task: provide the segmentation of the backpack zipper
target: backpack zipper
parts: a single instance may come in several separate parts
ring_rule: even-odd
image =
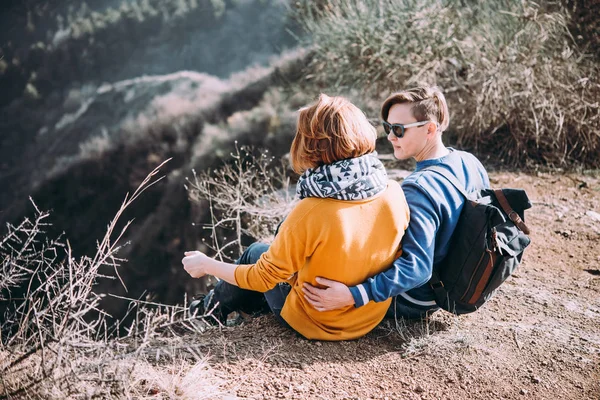
[[[478,262],[477,266],[473,272],[470,278],[469,284],[468,284],[467,288],[464,293],[460,299],[462,302],[468,293],[471,287],[471,285],[475,275],[479,269],[482,261],[486,253],[483,253],[481,256],[480,260]]]
[[[486,248],[486,251],[489,255],[489,260],[481,277],[478,284],[475,289],[473,294],[467,303],[470,304],[474,304],[479,298],[488,284],[489,279],[492,274],[493,268],[496,260],[494,257],[494,253]]]

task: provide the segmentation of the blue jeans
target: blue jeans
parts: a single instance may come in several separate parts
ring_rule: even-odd
[[[284,326],[288,326],[287,322],[280,316],[283,306],[288,295],[291,290],[291,286],[286,283],[279,283],[272,289],[264,293],[264,297],[270,309]],[[263,253],[267,251],[270,245],[263,243],[253,243],[246,249],[236,264],[255,264]]]
[[[216,316],[222,321],[226,321],[228,314],[234,311],[242,311],[246,313],[265,312],[267,307],[274,313],[280,323],[287,327],[288,325],[280,316],[285,300],[291,289],[290,285],[283,283],[279,284],[272,289],[264,293],[254,291],[240,288],[221,280],[209,294],[204,298],[204,310],[209,311],[214,308],[217,301],[219,304],[215,309]],[[239,265],[255,264],[263,253],[268,250],[269,245],[262,243],[252,243],[235,263]]]
[[[276,317],[280,324],[293,330],[289,325],[281,316],[281,311],[285,303],[285,301],[291,290],[291,286],[286,283],[279,283],[272,289],[264,293],[264,296],[267,302],[270,309]]]

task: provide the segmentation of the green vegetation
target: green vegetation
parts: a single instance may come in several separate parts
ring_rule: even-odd
[[[21,44],[3,43],[0,53],[13,63],[0,64],[0,84],[5,90],[5,95],[0,101],[0,107],[20,96],[33,76],[45,83],[39,87],[40,99],[44,99],[44,94],[74,81],[99,78],[100,71],[106,73],[115,72],[143,40],[158,37],[179,37],[201,26],[207,29],[218,25],[230,3],[219,0],[133,0],[124,2],[117,8],[108,8],[102,12],[92,11],[85,2],[76,7],[70,6],[66,14],[56,16],[57,24],[49,29],[46,42],[40,42],[38,38],[31,44],[26,44],[26,39],[18,38]],[[42,21],[48,24],[44,10],[38,10],[38,14],[28,14],[26,31],[35,30],[36,23],[31,22],[34,15],[39,21],[40,30],[44,30]],[[30,35],[35,38],[40,36],[41,32]]]
[[[302,8],[298,18],[309,33],[305,44],[314,49],[315,55],[309,68],[309,77],[317,86],[337,91],[360,90],[369,97],[381,100],[394,90],[426,83],[439,85],[447,95],[451,112],[451,134],[459,146],[492,155],[494,159],[508,165],[542,164],[554,167],[580,165],[596,168],[600,166],[600,137],[596,134],[600,118],[600,82],[597,62],[581,51],[573,40],[569,28],[572,21],[566,9],[558,6],[540,6],[530,1],[505,0],[496,2],[483,2],[460,0],[381,0],[347,1],[329,0],[312,9]]]

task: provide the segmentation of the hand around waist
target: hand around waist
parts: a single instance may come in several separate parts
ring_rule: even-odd
[[[315,278],[318,284],[324,286],[324,288],[318,288],[308,283],[304,283],[302,289],[304,297],[309,304],[318,311],[328,311],[340,309],[355,304],[354,299],[350,290],[345,284],[324,278],[319,277]]]

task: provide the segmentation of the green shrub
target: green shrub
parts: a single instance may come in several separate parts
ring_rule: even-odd
[[[232,4],[221,0],[133,0],[129,2],[122,2],[117,8],[109,7],[100,12],[91,10],[85,3],[69,6],[65,15],[56,15],[57,25],[53,31],[44,32],[47,41],[41,49],[36,43],[30,44],[20,43],[14,50],[10,44],[0,47],[0,59],[4,54],[7,64],[0,63],[0,87],[10,85],[11,89],[0,101],[0,107],[10,103],[14,98],[30,92],[26,87],[28,77],[34,72],[43,84],[38,87],[41,98],[50,91],[63,87],[66,83],[79,80],[95,79],[99,70],[118,69],[123,59],[128,58],[140,42],[156,36],[163,38],[170,35],[186,35],[191,29],[195,29],[199,26],[208,27],[218,25],[222,16]],[[48,23],[41,16],[40,27]]]
[[[563,8],[545,9],[530,1],[510,0],[487,2],[448,0],[381,0],[343,1],[331,0],[318,9],[305,9],[299,19],[311,36],[304,42],[316,52],[308,76],[316,85],[338,91],[361,90],[366,96],[382,99],[395,90],[425,83],[440,85],[447,95],[452,118],[450,128],[460,146],[491,154],[507,163],[527,164],[600,166],[600,139],[595,132],[600,118],[600,89],[597,65],[577,49],[568,30],[569,16]]]

